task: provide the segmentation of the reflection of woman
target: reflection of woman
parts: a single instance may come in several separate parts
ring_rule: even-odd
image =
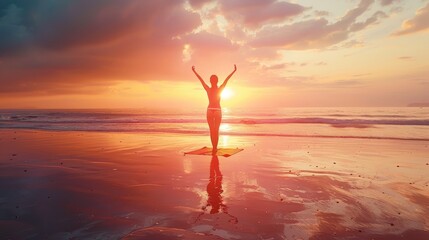
[[[201,77],[196,71],[194,66],[191,67],[193,71],[200,81],[207,93],[209,101],[209,104],[207,110],[207,120],[210,130],[210,135],[213,148],[213,152],[214,154],[217,150],[219,134],[219,129],[222,117],[221,107],[220,105],[221,93],[225,87],[228,81],[235,72],[237,68],[234,64],[234,69],[232,73],[227,77],[220,87],[217,86],[218,81],[218,77],[216,75],[212,75],[210,78],[211,87],[208,86]]]
[[[209,182],[207,186],[207,193],[208,195],[207,204],[202,208],[204,212],[201,213],[196,220],[197,221],[204,214],[208,207],[211,207],[210,214],[215,214],[221,212],[227,214],[231,218],[228,222],[234,223],[238,223],[238,219],[234,216],[228,213],[228,208],[223,202],[222,195],[223,191],[222,186],[222,173],[220,173],[218,156],[214,154],[212,157],[210,167],[210,177]]]
[[[222,198],[221,193],[223,192],[222,185],[222,175],[219,168],[219,163],[218,156],[216,155],[212,155],[212,158],[210,166],[210,178],[209,182],[207,186],[207,191],[208,195],[207,206],[211,206],[211,209],[210,214],[218,213],[221,206],[223,208],[221,209],[226,209],[226,204],[225,206],[222,202]]]

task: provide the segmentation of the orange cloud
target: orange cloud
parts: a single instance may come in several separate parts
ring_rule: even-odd
[[[417,11],[415,16],[411,19],[407,20],[402,24],[402,28],[398,31],[392,34],[397,36],[409,34],[426,30],[429,28],[429,3],[428,3],[422,8],[421,8]]]

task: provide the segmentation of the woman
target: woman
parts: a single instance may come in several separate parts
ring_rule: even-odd
[[[221,94],[226,85],[228,81],[235,72],[237,68],[234,63],[234,69],[232,73],[227,77],[220,87],[217,86],[218,81],[218,77],[216,75],[212,75],[210,78],[211,87],[208,86],[201,77],[196,71],[195,66],[191,66],[193,71],[200,81],[207,93],[209,101],[209,104],[207,110],[207,121],[210,129],[210,133],[211,141],[213,148],[213,154],[215,154],[217,150],[219,135],[219,129],[222,117],[222,113],[220,104]]]

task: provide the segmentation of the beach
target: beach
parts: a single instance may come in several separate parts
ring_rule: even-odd
[[[57,0],[17,1],[0,1],[0,240],[429,240],[429,0],[349,0],[345,1],[289,0],[183,0],[61,1]]]
[[[380,139],[304,136],[244,136],[223,134],[220,139],[220,147],[244,148],[242,152],[229,157],[215,159],[211,156],[184,155],[184,152],[210,145],[209,137],[197,134],[164,133],[65,131],[25,129],[1,129],[0,134],[0,227],[1,239],[289,239],[429,239],[429,140]]]

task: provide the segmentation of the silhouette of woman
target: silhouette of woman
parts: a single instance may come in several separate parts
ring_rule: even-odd
[[[222,118],[222,113],[220,104],[221,94],[226,85],[228,81],[237,69],[234,63],[234,69],[232,73],[226,78],[220,87],[217,86],[218,81],[218,77],[216,75],[212,75],[210,78],[211,87],[208,86],[201,77],[196,71],[194,66],[192,66],[192,70],[198,78],[206,91],[209,99],[209,104],[207,110],[207,121],[210,129],[210,133],[211,141],[213,148],[213,154],[215,154],[217,150],[219,135],[219,129]]]

